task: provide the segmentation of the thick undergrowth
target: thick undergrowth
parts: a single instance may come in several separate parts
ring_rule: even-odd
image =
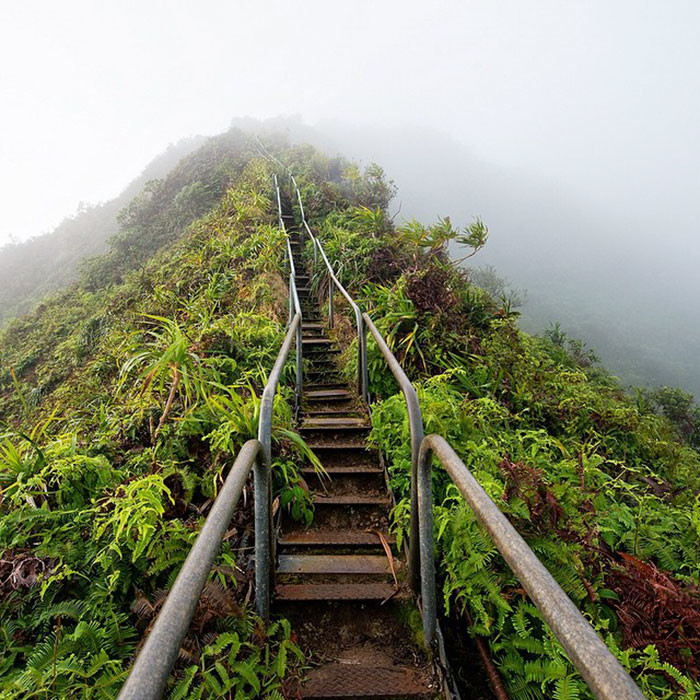
[[[461,241],[473,255],[486,241],[487,229],[479,220],[458,231],[447,218],[429,227],[413,221],[397,228],[386,214],[386,201],[378,196],[373,207],[336,208],[323,190],[310,187],[306,198],[321,200],[310,212],[331,260],[336,261],[340,278],[368,311],[418,388],[426,431],[444,435],[646,693],[651,698],[694,698],[700,690],[700,588],[700,456],[667,419],[657,414],[641,394],[631,398],[595,360],[594,354],[578,341],[566,342],[550,333],[538,338],[521,332],[509,297],[494,298],[470,281],[470,271],[447,257],[447,245]],[[585,698],[591,693],[443,470],[434,469],[436,533],[444,613],[466,614],[465,633],[485,638],[511,698]],[[395,528],[401,537],[407,530],[410,463],[410,442],[404,401],[373,342],[368,343],[371,390],[377,401],[373,411],[373,438],[389,458],[392,485],[400,499],[395,512]],[[345,354],[350,375],[355,371],[355,345],[351,342]],[[318,168],[308,167],[308,181],[318,180]]]
[[[283,239],[275,224],[269,168],[241,135],[208,143],[169,179],[151,185],[122,216],[122,228],[109,254],[86,265],[81,283],[43,302],[32,314],[10,323],[0,336],[0,634],[0,695],[5,698],[115,698],[135,653],[158,612],[240,445],[256,433],[260,392],[282,341],[286,316]],[[305,148],[277,149],[277,155],[294,166],[309,217],[341,279],[367,310],[418,387],[426,431],[444,435],[650,698],[695,697],[700,689],[700,482],[700,456],[642,395],[631,399],[580,344],[522,334],[509,298],[493,298],[448,258],[447,247],[457,241],[473,253],[486,243],[487,229],[478,219],[460,231],[446,218],[429,227],[413,222],[397,227],[385,213],[394,190],[375,165],[363,171]],[[434,469],[436,531],[443,610],[469,620],[463,633],[483,638],[512,698],[585,698],[591,695],[536,610],[442,470]],[[251,493],[249,487],[225,540],[169,686],[170,697],[279,697],[305,663],[285,620],[266,627],[253,615]],[[389,458],[392,485],[399,500],[393,519],[400,539],[407,528],[410,452],[404,403],[385,364],[370,341],[369,353],[374,439]],[[314,515],[308,490],[296,470],[305,447],[293,431],[290,373],[276,403],[274,485],[277,505],[308,521]],[[344,358],[349,376],[356,371],[356,350],[349,332]]]
[[[158,240],[140,241],[141,250],[161,247],[160,253],[135,265],[115,253],[94,261],[84,282],[43,303],[33,314],[12,323],[1,336],[2,372],[0,379],[0,552],[0,635],[4,652],[0,664],[0,693],[4,698],[115,697],[137,650],[191,546],[241,443],[256,434],[260,391],[284,336],[286,290],[280,274],[284,251],[273,208],[267,166],[242,151],[239,166],[228,170],[229,186],[216,206],[163,247]],[[266,628],[252,613],[252,490],[249,486],[227,535],[170,684],[172,697],[281,697],[284,677],[304,661],[285,621]],[[287,493],[296,486],[292,455],[302,445],[293,432],[289,395],[283,390],[276,407],[276,494],[304,512],[305,503]],[[102,268],[106,284],[98,285],[94,272]],[[140,215],[136,204],[130,211],[131,227]],[[158,213],[147,207],[148,221]]]

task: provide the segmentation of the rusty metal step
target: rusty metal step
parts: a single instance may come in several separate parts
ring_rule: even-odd
[[[324,385],[315,385],[314,388],[309,387],[309,388],[304,387],[304,397],[309,400],[347,399],[353,399],[354,395],[349,390],[340,388],[333,385],[327,385],[323,388],[319,388]]]
[[[359,530],[306,530],[306,531],[283,533],[278,543],[283,546],[371,546],[376,545],[381,547],[381,541],[377,535],[371,532]],[[383,533],[385,538],[389,544],[395,543],[395,536]]]
[[[277,571],[278,574],[316,575],[339,574],[386,575],[391,573],[388,558],[384,555],[351,554],[337,555],[321,554],[317,555],[309,554],[280,554]],[[395,560],[393,565],[396,569],[400,568],[402,562]]]
[[[332,357],[321,356],[317,353],[305,353],[303,358],[308,364],[306,369],[308,374],[307,383],[312,385],[319,384],[324,385],[328,383],[342,384],[342,388],[348,387],[348,381],[340,381],[339,367],[337,363],[336,358]],[[332,381],[335,379],[339,381]]]
[[[389,505],[390,501],[387,495],[341,494],[332,494],[328,495],[321,493],[316,493],[313,497],[313,503],[316,505],[348,505],[352,506],[381,505]]]
[[[311,671],[301,689],[301,697],[319,700],[335,700],[355,698],[372,698],[376,700],[386,700],[398,698],[434,698],[438,691],[424,680],[420,672],[408,666],[385,666],[333,663],[321,666]]]
[[[363,439],[357,442],[342,441],[326,442],[313,442],[307,439],[307,444],[315,451],[331,451],[335,452],[340,451],[344,452],[357,451],[362,451],[371,454],[376,455],[376,448],[368,447]]]
[[[355,418],[362,418],[366,419],[366,412],[360,408],[342,407],[337,408],[309,409],[301,411],[302,419],[312,418],[314,419],[322,417]]]
[[[304,345],[320,345],[324,346],[329,345],[333,342],[329,337],[320,337],[318,338],[311,338],[303,340]]]
[[[325,427],[340,428],[368,428],[372,427],[365,417],[329,416],[316,416],[312,418],[305,418],[302,422],[300,427],[303,429],[320,429]]]
[[[336,390],[342,390],[349,393],[348,385],[347,382],[339,381],[326,381],[322,382],[307,382],[304,386],[304,392],[312,392],[317,390],[322,391],[331,389]]]
[[[350,600],[361,601],[382,601],[399,596],[403,597],[407,594],[400,590],[398,591],[392,583],[370,582],[369,583],[309,584],[280,584],[276,586],[275,591],[276,599],[280,601],[346,601]]]
[[[325,471],[330,475],[364,475],[362,474],[374,475],[383,474],[384,472],[383,468],[378,466],[354,465],[324,466]],[[312,467],[302,467],[299,471],[302,473],[307,473],[316,474],[316,470]]]

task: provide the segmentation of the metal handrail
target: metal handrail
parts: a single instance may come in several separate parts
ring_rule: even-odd
[[[289,285],[289,317],[288,322],[291,323],[292,319],[295,314],[299,316],[300,321],[297,327],[296,348],[296,383],[295,388],[297,407],[300,404],[303,390],[303,360],[302,321],[303,317],[296,284],[296,269],[291,248],[290,240],[286,230],[282,214],[281,195],[277,175],[273,176],[278,207],[278,224],[285,237],[287,256],[290,270]]]
[[[296,335],[301,326],[301,314],[295,313],[262,395],[258,426],[258,439],[262,446],[262,461],[258,461],[254,470],[255,520],[255,560],[256,598],[259,615],[266,621],[269,617],[271,580],[271,549],[272,529],[271,490],[271,465],[272,457],[271,448],[274,399],[282,372]]]
[[[290,275],[289,285],[290,313],[289,325],[285,338],[262,395],[258,428],[258,440],[249,440],[243,445],[209,514],[143,646],[119,695],[119,700],[154,700],[160,698],[194,614],[201,594],[249,473],[254,471],[254,492],[256,605],[258,613],[265,621],[269,618],[270,604],[272,546],[271,478],[271,445],[273,404],[281,374],[293,344],[296,339],[296,398],[300,402],[302,389],[302,314],[296,284],[296,271],[290,243],[283,221],[280,191],[276,175],[274,179],[278,206],[278,224],[285,236]]]
[[[411,587],[416,594],[420,593],[420,565],[421,557],[419,549],[419,517],[417,484],[418,467],[420,446],[423,439],[423,424],[421,410],[415,389],[398,361],[388,346],[369,316],[365,313],[363,315],[366,326],[370,331],[378,347],[400,387],[406,401],[411,440],[411,478],[410,511],[409,556],[408,566],[409,570],[409,579]]]
[[[263,452],[263,444],[253,438],[244,444],[238,454],[193,546],[184,563],[145,643],[137,657],[129,675],[118,696],[119,700],[155,700],[160,698],[194,614],[201,594],[244,486],[252,467],[260,463],[259,455]],[[270,558],[270,538],[262,540],[256,527],[255,538],[256,555],[260,550],[260,556]]]
[[[419,456],[418,475],[423,626],[425,641],[429,644],[434,639],[436,626],[436,604],[431,477],[433,454],[437,457],[471,508],[478,522],[482,525],[565,650],[574,665],[597,698],[601,700],[641,700],[645,697],[603,641],[495,503],[487,494],[460,458],[443,437],[433,434],[422,439]]]
[[[337,277],[328,259],[322,243],[312,232],[306,220],[300,191],[293,174],[289,171],[290,179],[296,192],[303,228],[308,234],[313,243],[314,261],[314,273],[317,265],[318,255],[319,253],[327,269],[328,281],[329,327],[334,327],[334,310],[332,285],[334,285],[352,308],[355,318],[358,340],[358,391],[364,402],[369,403],[368,373],[367,360],[366,333],[364,327],[362,311],[344,286]]]

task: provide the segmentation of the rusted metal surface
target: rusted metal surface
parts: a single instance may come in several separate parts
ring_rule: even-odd
[[[382,601],[396,597],[397,593],[394,584],[377,582],[379,583],[337,583],[329,584],[323,583],[315,584],[311,583],[299,584],[278,584],[275,590],[275,599],[281,601],[349,601],[353,600],[362,601]]]
[[[391,573],[387,558],[383,555],[329,555],[283,554],[279,556],[278,573],[283,574],[355,574],[378,575]],[[394,566],[399,566],[397,561]]]
[[[371,426],[365,417],[352,417],[342,416],[338,417],[332,416],[319,416],[311,419],[307,418],[302,421],[301,427],[313,429],[321,427],[329,427],[370,428]]]
[[[445,439],[437,435],[428,435],[421,444],[418,477],[421,556],[422,600],[424,620],[424,635],[427,641],[433,640],[436,620],[435,579],[433,552],[433,531],[431,481],[432,455],[436,456],[532,600],[596,697],[602,700],[643,700],[644,695],[585,618],[505,516],[487,494]]]
[[[380,545],[380,540],[374,533],[355,530],[306,530],[308,531],[283,533],[278,543],[283,546],[289,545],[296,546],[365,546]],[[389,544],[395,543],[395,537],[386,533],[382,533]]]
[[[328,451],[343,452],[354,451],[365,452],[369,454],[376,454],[376,449],[367,446],[364,440],[361,439],[356,442],[351,442],[347,441],[343,442],[338,441],[332,442],[323,442],[307,441],[307,444],[315,451]]]
[[[349,465],[325,465],[324,467],[326,472],[330,475],[361,475],[365,474],[370,475],[380,475],[384,473],[384,470],[379,466]],[[316,474],[316,470],[312,467],[304,467],[300,469],[300,471],[307,474],[311,473]]]
[[[437,690],[426,685],[420,673],[410,667],[337,664],[327,664],[312,671],[302,687],[301,698],[314,698],[318,700],[326,698],[395,698],[399,696],[406,698],[434,698]]]
[[[229,527],[231,518],[251,469],[262,453],[262,444],[256,440],[250,440],[243,445],[209,514],[144,644],[118,697],[122,700],[153,700],[160,698],[194,614],[202,591],[224,536]],[[269,540],[260,543],[260,553],[270,559]],[[256,531],[256,549],[258,544]]]
[[[313,501],[315,505],[347,505],[351,506],[384,505],[389,505],[388,495],[345,494],[328,495],[321,493],[316,493],[313,497]]]

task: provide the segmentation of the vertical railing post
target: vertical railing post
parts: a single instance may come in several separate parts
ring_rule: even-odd
[[[270,472],[271,468],[271,430],[272,398],[264,392],[261,404],[261,420],[258,433],[258,439],[262,445],[262,455],[256,462],[254,466],[254,511],[255,533],[255,578],[256,586],[255,591],[257,611],[260,617],[265,621],[269,620],[270,607],[271,535],[272,531],[271,486]],[[263,417],[269,415],[269,421]]]
[[[303,386],[303,368],[302,364],[303,358],[303,345],[302,324],[299,322],[296,333],[296,390],[297,406],[301,405]]]
[[[329,273],[328,280],[328,287],[329,309],[329,328],[334,328],[334,319],[333,296],[333,283],[331,277]]]
[[[432,469],[432,450],[428,440],[423,440],[419,452],[417,475],[420,562],[420,595],[423,617],[423,630],[424,642],[427,647],[431,646],[435,638],[437,614],[435,564],[434,559],[434,541],[431,473]]]
[[[416,594],[420,594],[420,570],[421,562],[418,493],[417,483],[420,446],[423,438],[422,420],[416,430],[411,432],[411,475],[409,554],[409,579],[412,589]],[[408,404],[409,422],[411,419],[411,403]]]

